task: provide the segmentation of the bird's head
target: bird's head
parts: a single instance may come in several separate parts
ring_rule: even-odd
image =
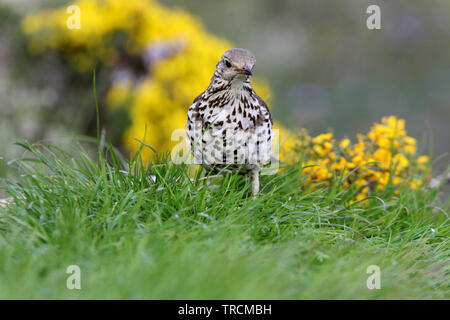
[[[252,74],[252,70],[255,63],[255,59],[252,53],[245,49],[238,48],[234,48],[225,52],[222,57],[219,61],[216,67],[216,72],[222,79],[230,81],[236,79],[242,81],[247,80]]]

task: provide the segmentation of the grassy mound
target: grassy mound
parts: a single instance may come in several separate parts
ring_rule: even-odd
[[[24,158],[15,162],[18,174],[17,181],[4,180],[2,186],[15,202],[0,207],[0,298],[45,298],[68,299],[74,298],[227,299],[301,299],[305,298],[346,299],[378,298],[382,299],[449,298],[449,236],[448,203],[442,204],[437,199],[439,188],[412,190],[406,186],[397,194],[388,190],[382,194],[349,204],[352,191],[338,188],[344,178],[340,176],[331,184],[309,190],[303,188],[306,177],[302,175],[302,164],[286,165],[274,176],[262,176],[260,196],[252,200],[249,181],[233,174],[216,180],[211,186],[206,183],[202,170],[190,176],[187,165],[174,165],[164,157],[147,167],[143,164],[139,155],[126,162],[109,146],[107,151],[98,153],[97,162],[77,143],[65,148],[41,144],[19,144],[27,150]],[[69,265],[79,265],[81,272],[81,290],[69,290],[66,286]],[[368,290],[366,284],[370,264],[381,268],[381,289]]]

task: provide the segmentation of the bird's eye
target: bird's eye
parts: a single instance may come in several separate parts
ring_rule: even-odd
[[[227,60],[225,60],[225,63],[228,68],[232,67],[231,66],[231,63]]]

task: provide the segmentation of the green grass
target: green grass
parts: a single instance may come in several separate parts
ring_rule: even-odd
[[[201,171],[189,177],[187,165],[175,165],[162,157],[147,170],[138,156],[128,161],[119,158],[110,145],[107,151],[99,153],[98,163],[77,143],[63,148],[41,143],[33,145],[19,144],[27,150],[24,158],[9,165],[9,177],[13,166],[21,176],[15,180],[3,180],[2,187],[15,200],[15,205],[0,208],[0,298],[52,298],[61,299],[86,298],[214,299],[414,299],[449,299],[449,235],[448,204],[437,201],[438,189],[413,191],[404,188],[397,197],[388,191],[357,204],[347,205],[353,190],[339,191],[336,184],[313,191],[302,189],[301,164],[283,166],[276,175],[262,177],[260,194],[257,199],[252,199],[249,181],[237,176],[227,176],[208,186]],[[66,268],[73,263],[81,267],[81,290],[66,289]],[[366,286],[368,265],[378,265],[381,269],[381,290],[369,290]],[[150,178],[151,174],[157,177],[155,182]]]

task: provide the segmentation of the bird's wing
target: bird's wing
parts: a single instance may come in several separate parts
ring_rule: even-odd
[[[271,150],[274,136],[273,129],[273,121],[269,110],[264,100],[255,93],[256,100],[259,106],[259,112],[258,116],[256,120],[256,129],[258,154],[260,155],[262,163],[266,163],[270,162],[273,155]]]
[[[274,126],[273,125],[273,122],[272,117],[266,103],[264,101],[260,96],[255,93],[254,94],[259,104],[261,112],[264,118],[264,119],[268,119],[270,123],[270,127]]]

